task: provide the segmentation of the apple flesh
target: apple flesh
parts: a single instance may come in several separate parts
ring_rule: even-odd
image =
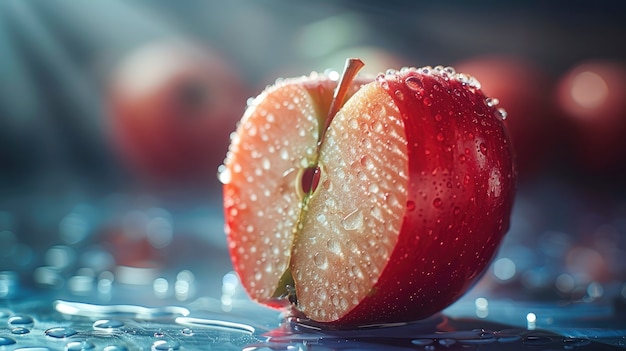
[[[334,327],[351,327],[365,324],[410,321],[426,317],[446,307],[470,288],[488,265],[508,227],[515,186],[515,172],[511,147],[502,118],[503,114],[481,91],[478,82],[470,76],[439,66],[390,71],[375,78],[344,79],[339,83],[319,74],[277,82],[258,96],[247,109],[232,140],[220,177],[223,183],[227,238],[234,267],[251,299],[270,306],[289,306],[297,313],[315,322]]]

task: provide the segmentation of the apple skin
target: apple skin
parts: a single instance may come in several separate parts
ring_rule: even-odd
[[[282,260],[286,250],[291,250],[292,262],[287,261],[295,283],[296,299],[282,301],[283,306],[290,303],[294,313],[318,325],[331,328],[352,328],[365,325],[414,321],[430,316],[454,302],[472,286],[489,265],[508,227],[515,190],[516,174],[512,149],[501,113],[481,91],[478,82],[470,76],[456,73],[453,69],[438,66],[387,72],[362,87],[348,99],[333,122],[347,115],[357,118],[373,111],[364,110],[369,101],[376,100],[388,106],[395,105],[403,124],[407,160],[406,201],[397,203],[395,209],[401,213],[398,233],[390,233],[386,227],[380,229],[377,237],[396,237],[381,271],[362,272],[373,282],[352,306],[336,297],[344,287],[331,291],[327,287],[347,285],[353,277],[340,272],[349,265],[344,261],[370,255],[379,255],[374,246],[369,251],[359,251],[353,256],[335,259],[330,265],[336,281],[318,279],[318,273],[313,265],[314,255],[309,249],[315,247],[316,234],[304,235],[310,223],[306,220],[322,214],[332,216],[333,209],[311,213],[321,203],[330,192],[314,191],[305,209],[303,228],[292,241],[247,249],[248,240],[256,240],[245,233],[247,216],[241,216],[241,211],[249,210],[242,194],[246,185],[233,180],[229,170],[224,180],[224,199],[227,232],[232,261],[249,295],[262,304],[279,307],[281,303],[262,294],[276,287],[267,286],[260,290],[254,283],[254,272],[264,269],[259,265],[267,258]],[[318,76],[280,83],[329,89],[328,84],[320,84]],[[225,164],[226,170],[236,163],[240,145],[234,145]],[[353,191],[353,197],[344,199],[358,204],[366,202],[365,196]],[[245,116],[237,133],[242,139],[247,122]],[[318,111],[329,111],[328,106],[316,98]],[[323,146],[320,156],[323,183],[325,155]],[[331,122],[328,134],[346,134],[332,129],[340,127]],[[346,184],[358,190],[358,184]],[[263,229],[255,235],[265,235]],[[400,178],[399,174],[388,175]]]
[[[108,119],[112,146],[132,172],[140,176],[142,180],[160,185],[180,185],[190,181],[208,181],[221,163],[229,143],[229,135],[235,128],[248,96],[246,85],[239,77],[235,67],[214,50],[204,45],[184,40],[163,40],[144,44],[133,50],[116,65],[108,84]]]

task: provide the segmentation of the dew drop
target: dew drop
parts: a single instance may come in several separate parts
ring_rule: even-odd
[[[109,345],[105,347],[104,346],[103,351],[128,351],[128,349],[124,346],[113,345]]]
[[[30,331],[28,328],[22,327],[16,327],[11,329],[11,333],[17,335],[21,335],[30,333]]]
[[[434,118],[435,118],[436,121],[440,122],[442,120],[442,116],[440,114],[436,114]]]
[[[506,120],[506,119],[508,115],[507,111],[503,108],[498,108],[496,113],[497,113],[496,117],[500,118],[502,120]]]
[[[25,315],[17,315],[10,317],[7,322],[8,326],[11,327],[29,327],[33,325],[34,321],[32,317]]]
[[[99,330],[109,330],[116,329],[120,328],[124,326],[124,323],[118,320],[99,320],[93,323],[93,328]]]
[[[95,348],[95,343],[94,345],[91,341],[85,340],[81,341],[77,341],[69,342],[66,346],[66,351],[78,351],[91,350]]]
[[[397,99],[400,101],[404,100],[404,95],[401,90],[396,90],[394,93]]]
[[[314,255],[313,259],[316,266],[321,269],[326,269],[328,266],[328,261],[326,255],[323,253],[319,252]]]
[[[232,179],[232,175],[230,169],[229,169],[224,166],[220,166],[220,169],[218,174],[218,178],[221,183],[226,185],[230,183]]]
[[[482,154],[486,154],[487,148],[485,143],[480,143],[479,146],[480,151]]]
[[[374,168],[374,165],[370,157],[368,156],[362,156],[360,160],[360,163],[365,169],[370,170]]]
[[[54,328],[50,328],[45,331],[45,335],[50,337],[57,338],[66,338],[77,334],[77,331],[69,327],[52,327]]]
[[[419,346],[425,346],[433,344],[434,341],[431,339],[415,339],[410,342],[413,344]]]
[[[486,98],[485,100],[485,104],[490,107],[497,106],[499,104],[499,100],[496,98]]]
[[[439,132],[441,133],[437,133],[436,138],[438,141],[442,141],[444,140],[444,136],[443,133]]]
[[[424,105],[429,107],[432,106],[432,99],[428,97],[424,97],[422,101]]]
[[[282,148],[280,151],[280,158],[283,160],[288,160],[289,156],[288,152],[286,148]]]
[[[348,288],[349,286],[350,291],[354,292],[352,293],[357,293],[359,292],[359,288],[357,284],[354,282],[350,282]]]
[[[327,247],[330,252],[337,254],[341,253],[341,247],[339,241],[338,241],[335,239],[331,239],[327,241]]]
[[[433,206],[436,208],[441,208],[443,204],[443,202],[441,198],[435,198],[433,201]]]
[[[350,231],[359,230],[363,228],[364,222],[364,218],[363,214],[359,209],[355,209],[355,210],[346,215],[342,220],[342,225],[345,230]]]
[[[269,159],[265,158],[263,158],[261,162],[263,170],[269,170],[271,165]]]
[[[193,336],[194,333],[192,329],[188,328],[184,328],[181,330],[181,334],[183,334],[185,336]]]
[[[453,214],[456,215],[458,215],[460,213],[461,209],[459,206],[455,206],[453,210]]]
[[[4,346],[11,345],[15,344],[16,342],[14,339],[7,337],[0,336],[0,346]]]
[[[177,341],[173,340],[156,340],[152,345],[152,351],[173,351],[178,350],[180,349],[180,345]]]
[[[422,91],[423,89],[423,84],[420,78],[415,76],[411,76],[407,78],[406,77],[405,82],[406,86],[410,89],[414,91]]]
[[[415,210],[416,205],[414,201],[407,201],[406,207],[408,211],[412,211]]]

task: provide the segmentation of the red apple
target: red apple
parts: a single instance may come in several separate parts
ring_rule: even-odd
[[[114,145],[131,169],[150,180],[161,182],[183,183],[192,179],[209,179],[222,162],[229,143],[229,134],[235,130],[236,123],[245,107],[246,89],[233,66],[213,50],[199,44],[180,41],[162,41],[141,46],[122,60],[113,73],[110,84],[109,107],[110,112],[109,119]]]
[[[571,127],[570,150],[574,157],[576,165],[587,171],[609,174],[618,171],[626,171],[626,115],[626,65],[618,62],[597,60],[579,63],[560,78],[556,97],[564,118]],[[624,177],[622,172],[618,177]]]
[[[280,81],[263,92],[248,107],[233,139],[219,179],[224,183],[224,204],[228,244],[234,267],[249,295],[258,302],[275,307],[290,306],[294,312],[327,326],[344,327],[375,323],[410,321],[426,317],[446,307],[470,288],[488,265],[508,227],[515,186],[515,173],[510,144],[501,113],[482,92],[475,78],[440,66],[389,71],[374,78],[354,78],[360,60],[352,60],[339,83],[319,74]]]
[[[521,57],[496,55],[471,58],[453,65],[458,71],[469,72],[480,81],[483,92],[488,95],[497,97],[500,101],[499,107],[504,108],[508,114],[506,122],[515,152],[518,169],[521,178],[526,178],[539,172],[551,157],[550,152],[557,143],[557,138],[566,133],[554,133],[555,120],[551,100],[550,91],[552,83],[547,74],[537,65],[531,61]]]

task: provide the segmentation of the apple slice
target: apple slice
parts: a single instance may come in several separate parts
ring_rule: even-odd
[[[514,192],[515,174],[510,145],[500,111],[484,96],[473,78],[442,67],[391,71],[376,78],[354,78],[360,61],[351,60],[340,83],[320,74],[277,82],[254,100],[245,113],[234,135],[220,178],[224,185],[224,204],[229,247],[234,266],[248,294],[261,303],[275,307],[288,306],[314,321],[340,327],[376,323],[408,321],[428,316],[452,303],[469,288],[491,260],[508,226]]]

